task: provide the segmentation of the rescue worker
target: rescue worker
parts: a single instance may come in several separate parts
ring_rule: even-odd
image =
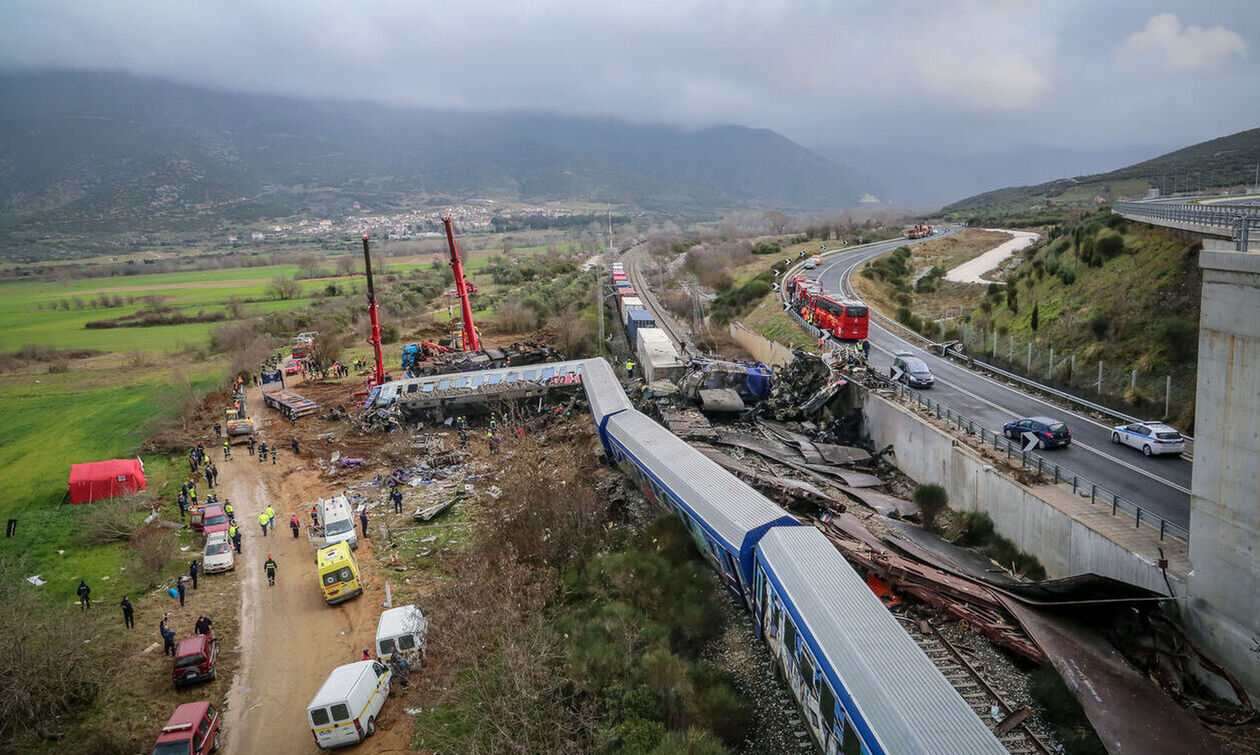
[[[491,455],[497,455],[500,441],[499,436],[492,431],[487,431],[487,438],[489,449]]]
[[[461,449],[466,448],[468,440],[468,431],[464,428],[460,428],[458,431],[460,441],[460,445]]]
[[[363,531],[364,538],[368,538],[368,515],[365,507],[360,513],[360,519]]]
[[[195,485],[190,485],[189,490],[189,506],[197,506],[197,491]]]
[[[228,517],[229,521],[234,524],[235,520],[234,512],[235,510],[233,505],[230,501],[230,499],[226,499],[224,506],[225,513]]]
[[[275,584],[275,577],[277,568],[277,564],[270,554],[269,554],[266,561],[264,563],[264,567],[268,580],[269,587]]]
[[[394,513],[402,513],[402,502],[403,498],[400,490],[396,486],[390,493],[390,498],[394,505]]]
[[[177,585],[176,585],[179,602],[181,607],[185,606],[186,586],[186,582],[187,578],[182,575],[177,580]]]
[[[627,360],[625,364],[625,368],[628,378],[632,378],[634,369],[637,363],[631,360]]]
[[[198,577],[200,569],[200,563],[194,559],[190,561],[189,571],[188,574],[192,581],[193,589],[198,589]]]
[[[165,618],[160,622],[159,631],[164,643],[164,655],[176,656],[175,636],[175,632],[167,627]]]
[[[256,442],[254,435],[251,434],[248,439],[247,444],[249,453],[251,456],[254,455]]]
[[[231,454],[230,443],[227,439],[223,443],[223,452],[224,460],[231,460]]]
[[[268,525],[274,529],[275,509],[270,505],[268,505],[264,512],[267,517],[268,521]]]
[[[239,528],[235,522],[230,524],[228,533],[237,554],[240,554],[241,550]]]
[[[264,512],[259,514],[258,519],[257,519],[262,529],[263,536],[266,537],[267,535],[267,527],[269,523],[269,520],[266,513]]]
[[[216,421],[213,426],[217,437],[222,437],[222,427],[220,422]]]
[[[299,445],[299,441],[295,435],[291,439],[291,448],[292,452],[295,456],[300,455]]]
[[[177,497],[177,501],[180,511],[181,521],[185,518],[188,506],[187,490],[183,490]]]
[[[134,629],[134,610],[133,606],[126,595],[124,595],[122,600],[119,604],[122,610],[126,628]]]
[[[319,526],[318,515],[318,511],[317,506],[313,506],[310,512],[311,517],[313,526]]]
[[[299,537],[300,524],[296,514],[292,514],[290,521],[290,525],[293,535],[295,539]]]
[[[265,441],[258,443],[258,455],[257,457],[260,464],[265,461],[267,457],[267,453],[268,449],[267,443]]]
[[[90,610],[90,595],[91,589],[82,578],[76,592],[80,600],[81,610]]]
[[[275,444],[273,443],[270,448],[271,458],[272,465],[276,465],[278,456],[278,450]]]

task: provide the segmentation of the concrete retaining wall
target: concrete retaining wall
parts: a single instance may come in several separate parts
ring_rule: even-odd
[[[872,392],[868,392],[863,405],[868,432],[877,448],[893,443],[896,466],[919,484],[936,483],[947,489],[952,509],[988,512],[997,531],[1023,550],[1039,558],[1050,579],[1090,572],[1128,582],[1166,595],[1168,591],[1155,559],[1134,553],[1049,502],[1045,497],[1066,495],[1054,487],[1029,488],[995,470],[974,450],[905,408]]]
[[[757,361],[772,366],[786,365],[793,360],[792,351],[781,344],[770,340],[747,328],[740,323],[736,322],[730,324],[730,336]]]

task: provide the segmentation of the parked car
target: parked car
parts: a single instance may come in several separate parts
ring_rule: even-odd
[[[302,369],[302,362],[299,360],[289,360],[284,363],[283,370],[286,375],[295,375],[300,373]]]
[[[317,745],[321,750],[359,743],[376,732],[375,721],[390,691],[391,672],[386,665],[375,661],[361,661],[336,667],[308,705],[308,721]]]
[[[176,688],[204,681],[213,681],[216,677],[216,669],[218,646],[214,636],[209,634],[198,634],[181,640],[178,645],[172,670],[172,680]]]
[[[1032,432],[1037,439],[1036,448],[1047,448],[1071,445],[1071,430],[1062,422],[1045,416],[1038,416],[1013,421],[1005,424],[1003,432],[1007,438],[1023,442],[1023,433]]]
[[[152,755],[204,755],[218,750],[220,745],[220,720],[218,710],[208,701],[181,704],[174,712],[159,736],[152,751]]]
[[[890,373],[894,378],[913,388],[932,388],[934,384],[934,378],[925,362],[907,351],[896,351],[894,355],[893,365]]]
[[[215,503],[204,507],[201,513],[202,525],[203,532],[208,536],[218,532],[226,533],[230,527],[230,522],[223,505]]]
[[[205,573],[217,573],[229,571],[234,569],[234,548],[226,532],[216,532],[208,536],[203,555],[202,568]]]
[[[1163,423],[1151,422],[1138,422],[1115,427],[1112,434],[1113,443],[1127,445],[1140,450],[1147,456],[1166,454],[1181,454],[1184,450],[1184,438],[1176,429]]]

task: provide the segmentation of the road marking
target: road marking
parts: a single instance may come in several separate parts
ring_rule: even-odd
[[[1191,495],[1191,491],[1169,480],[1120,459],[1081,441],[1073,439],[1072,445],[1091,452],[1111,462],[1150,479],[1187,495]],[[1010,410],[957,385],[938,377],[936,382],[950,387],[967,396],[1005,414],[1015,414]],[[891,355],[890,351],[883,347],[876,345],[877,349]],[[998,431],[995,431],[989,428],[995,434],[1002,434]]]

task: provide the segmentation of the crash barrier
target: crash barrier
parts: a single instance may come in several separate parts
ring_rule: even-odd
[[[1159,517],[1135,503],[1055,462],[1048,461],[1041,455],[1024,449],[1020,440],[1013,441],[978,424],[973,420],[912,389],[881,375],[870,373],[877,379],[894,389],[897,395],[906,399],[932,414],[939,420],[944,421],[971,435],[978,436],[981,443],[1005,454],[1008,460],[1019,459],[1023,469],[1035,470],[1037,474],[1052,477],[1055,485],[1070,486],[1073,494],[1084,497],[1087,492],[1091,504],[1110,505],[1113,515],[1125,514],[1134,517],[1136,528],[1144,524],[1158,529],[1161,541],[1166,535],[1188,543],[1188,529]]]
[[[1203,204],[1187,202],[1146,202],[1125,201],[1113,203],[1112,213],[1154,224],[1172,224],[1193,225],[1221,229],[1221,233],[1228,233],[1235,241],[1239,251],[1246,251],[1251,240],[1260,241],[1260,207],[1254,206],[1219,204]]]
[[[937,418],[947,420],[971,435],[979,435],[981,442],[987,445],[991,443],[996,450],[1005,450],[1009,460],[1018,455],[1024,468],[1036,468],[1039,474],[1052,474],[1055,484],[1071,485],[1073,493],[1079,495],[1088,490],[1091,504],[1100,502],[1110,503],[1113,516],[1122,513],[1135,517],[1135,528],[1144,524],[1157,528],[1161,540],[1166,535],[1188,543],[1189,532],[1186,528],[1161,518],[1122,496],[1054,462],[1048,462],[1039,454],[1023,451],[1022,445],[984,428],[973,420],[906,386],[872,370],[869,374],[935,414]],[[802,318],[798,312],[790,308],[785,311],[790,318],[816,338],[822,338],[822,331]],[[1077,402],[1086,403],[1077,398],[996,369],[995,371],[1018,381]],[[923,338],[871,308],[869,314],[919,339]],[[827,343],[833,352],[841,353],[850,347],[829,339]]]

